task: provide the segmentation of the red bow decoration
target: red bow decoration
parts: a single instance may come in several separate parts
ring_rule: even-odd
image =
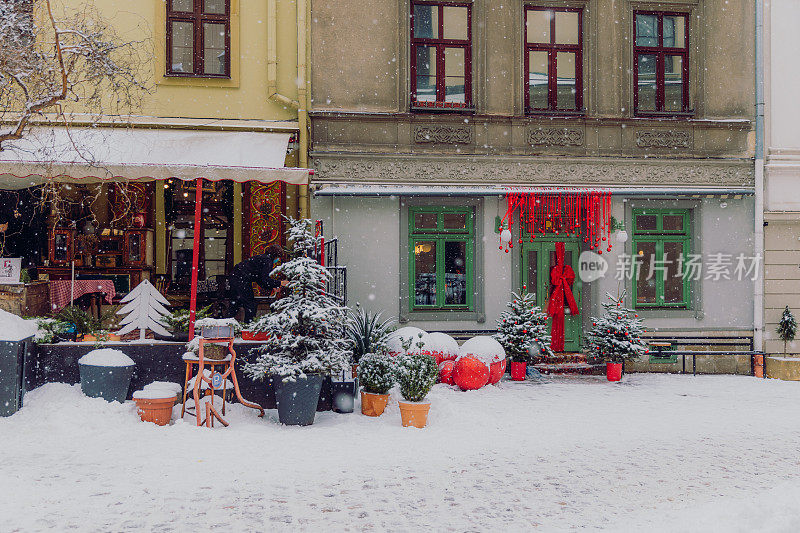
[[[572,315],[579,315],[577,303],[572,292],[572,285],[575,278],[575,274],[572,268],[564,263],[565,247],[563,242],[556,242],[556,264],[550,272],[552,288],[547,310],[548,316],[552,317],[551,336],[551,349],[556,352],[562,352],[564,348],[565,304],[565,299]]]

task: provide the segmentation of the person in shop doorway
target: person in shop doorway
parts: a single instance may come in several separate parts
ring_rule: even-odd
[[[248,323],[254,319],[257,311],[257,305],[252,284],[257,283],[269,296],[276,296],[279,292],[281,287],[289,283],[285,280],[280,281],[270,277],[271,271],[279,264],[282,254],[282,248],[277,245],[272,245],[262,254],[250,257],[234,266],[229,283],[232,296],[232,302],[228,314],[233,317],[237,315],[240,308],[244,307],[244,323]]]

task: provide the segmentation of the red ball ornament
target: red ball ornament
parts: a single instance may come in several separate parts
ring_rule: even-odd
[[[506,359],[501,359],[503,360],[491,363],[489,376],[488,383],[493,385],[499,382],[505,372],[506,368]]]
[[[506,248],[505,253],[509,253],[509,250],[507,249]]]
[[[455,384],[463,390],[475,390],[479,389],[488,383],[490,373],[490,369],[487,365],[476,358],[467,356],[469,357],[463,357],[457,360],[454,367],[454,374],[453,379]]]
[[[503,248],[502,244],[501,246],[500,244],[499,249],[502,250]]]
[[[453,385],[454,384],[453,377],[454,369],[455,365],[455,361],[451,360],[447,360],[440,363],[439,368],[439,380],[441,383]]]

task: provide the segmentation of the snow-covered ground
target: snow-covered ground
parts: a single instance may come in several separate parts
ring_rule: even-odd
[[[139,422],[133,404],[111,404],[82,396],[78,387],[51,383],[26,395],[26,406],[14,416],[0,420],[1,531],[75,530],[80,531],[527,531],[598,530],[619,531],[800,531],[800,383],[730,376],[627,375],[622,383],[612,384],[599,377],[554,378],[538,383],[509,383],[465,393],[438,384],[430,396],[434,403],[427,429],[401,428],[396,403],[380,418],[319,412],[313,427],[280,427],[272,410],[264,420],[237,405],[229,414],[230,428],[196,429],[189,418],[165,428]]]

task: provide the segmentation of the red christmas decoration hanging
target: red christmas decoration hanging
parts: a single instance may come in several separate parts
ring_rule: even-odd
[[[537,231],[541,234],[580,236],[588,244],[590,249],[602,254],[603,248],[611,252],[611,193],[604,191],[576,191],[562,190],[536,192],[512,191],[507,194],[507,210],[502,220],[501,227],[512,230],[515,220],[519,225],[519,235],[515,240],[512,236],[510,242],[505,249],[513,248],[514,239],[519,245],[523,242],[525,230],[528,234],[530,243],[536,238]]]

